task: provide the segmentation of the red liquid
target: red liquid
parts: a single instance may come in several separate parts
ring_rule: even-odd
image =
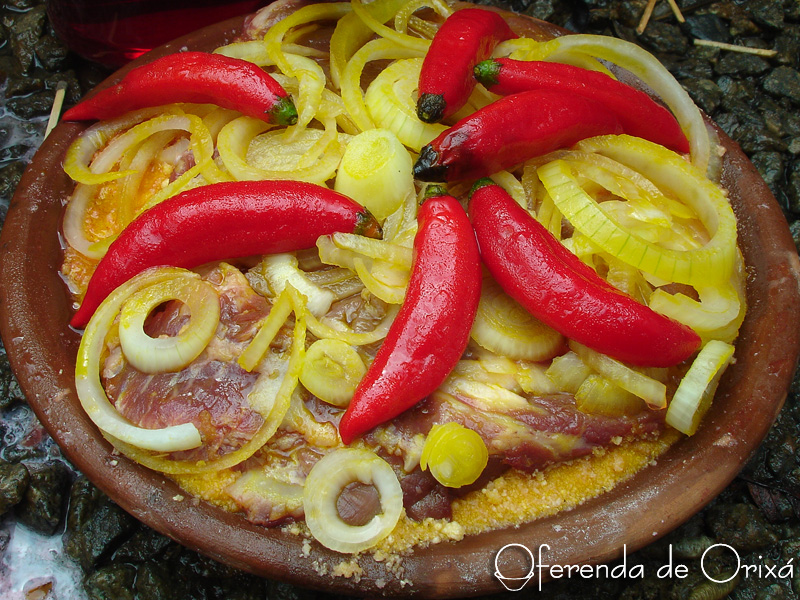
[[[119,66],[157,46],[200,28],[232,17],[249,13],[266,4],[269,0],[243,0],[228,2],[220,0],[47,0],[48,15],[56,33],[72,50],[88,59],[111,66]]]

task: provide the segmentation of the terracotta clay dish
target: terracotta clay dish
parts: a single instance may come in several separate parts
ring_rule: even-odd
[[[71,462],[124,509],[149,526],[191,548],[234,567],[276,579],[331,592],[377,596],[456,597],[504,591],[493,573],[496,552],[507,544],[521,544],[533,549],[548,543],[550,562],[566,565],[603,563],[645,546],[687,520],[728,485],[768,431],[783,404],[800,350],[799,258],[780,209],[762,179],[736,143],[718,130],[724,152],[722,181],[738,218],[740,242],[748,272],[747,287],[748,312],[736,345],[736,362],[725,372],[712,409],[695,436],[682,439],[656,462],[613,490],[568,511],[515,528],[466,537],[462,542],[436,544],[403,558],[403,582],[389,572],[385,564],[367,557],[359,561],[364,574],[357,580],[323,574],[320,565],[340,563],[342,556],[315,544],[304,555],[302,538],[280,530],[255,526],[240,516],[202,502],[178,501],[183,491],[170,479],[116,454],[79,405],[74,383],[74,366],[80,335],[68,326],[72,303],[59,273],[62,257],[59,233],[64,201],[74,184],[61,168],[65,150],[86,125],[62,122],[47,138],[27,169],[14,197],[0,239],[0,328],[11,364],[32,408]],[[236,18],[195,33],[164,46],[135,61],[135,65],[184,48],[209,50],[232,40],[244,22]],[[514,25],[555,34],[554,27],[514,16]],[[131,64],[102,85],[117,81]]]

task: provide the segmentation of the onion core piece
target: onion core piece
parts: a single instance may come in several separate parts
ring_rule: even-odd
[[[306,479],[304,490],[304,510],[307,524],[313,536],[328,549],[343,553],[355,553],[371,547],[390,534],[398,522],[403,510],[402,490],[396,475],[389,464],[368,449],[342,448],[329,453],[314,465]],[[359,482],[366,485],[374,485],[380,496],[381,513],[374,516],[364,525],[356,526],[346,524],[338,513],[337,502],[343,489],[352,482]]]

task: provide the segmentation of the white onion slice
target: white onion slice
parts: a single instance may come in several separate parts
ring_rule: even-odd
[[[396,475],[390,465],[371,451],[352,448],[342,448],[328,454],[315,464],[306,479],[304,490],[304,510],[307,524],[313,536],[328,549],[343,553],[354,553],[371,547],[390,534],[400,518],[403,508],[402,490]],[[343,489],[349,484],[355,482],[375,486],[380,496],[381,513],[376,515],[364,526],[353,526],[344,522],[338,512],[337,501]]]
[[[121,307],[119,328],[120,342],[124,355],[132,366],[145,373],[173,372],[184,368],[200,355],[214,336],[220,319],[219,298],[211,286],[197,278],[181,278],[169,280],[143,289],[132,295]],[[191,315],[189,322],[178,335],[153,338],[144,331],[145,322],[149,314],[158,306],[171,300],[179,300],[189,308]]]
[[[148,286],[179,277],[200,277],[191,272],[175,268],[159,268],[145,271],[120,286],[100,305],[85,329],[77,355],[75,377],[77,393],[83,409],[102,432],[135,447],[161,452],[171,452],[191,449],[199,446],[202,442],[200,434],[194,424],[188,423],[157,429],[146,429],[133,424],[123,417],[109,401],[100,378],[100,361],[106,345],[106,338],[124,301],[132,294]]]

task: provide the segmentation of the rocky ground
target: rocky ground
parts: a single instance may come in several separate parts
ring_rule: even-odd
[[[800,244],[800,1],[788,0],[677,1],[687,21],[679,25],[665,0],[660,0],[643,35],[636,32],[647,0],[492,0],[495,4],[563,25],[575,31],[618,36],[640,44],[664,62],[701,107],[744,149],[772,189],[786,216],[796,243]],[[188,550],[135,521],[65,463],[27,405],[0,349],[0,559],[8,542],[11,517],[41,535],[63,535],[65,552],[79,565],[86,594],[90,599],[112,598],[116,600],[296,598],[330,597],[235,571]],[[643,564],[644,578],[575,579],[547,585],[547,597],[562,599],[609,598],[639,599],[800,598],[800,448],[796,448],[800,425],[800,380],[796,380],[785,407],[762,447],[736,480],[712,504],[672,534],[627,559],[629,573],[633,564]],[[71,54],[52,32],[41,0],[8,0],[0,6],[0,87],[4,99],[0,108],[0,221],[27,162],[40,142],[58,82],[67,82],[67,103],[73,103],[108,72]],[[706,549],[721,542],[736,548],[743,565],[762,565],[761,573],[739,571],[728,583],[714,584],[701,575],[700,558]],[[694,45],[698,38],[778,51],[772,58]],[[707,556],[706,568],[722,575],[737,573],[735,557],[730,551]],[[655,573],[668,562],[671,547],[675,562],[687,565],[687,577],[658,578]]]

